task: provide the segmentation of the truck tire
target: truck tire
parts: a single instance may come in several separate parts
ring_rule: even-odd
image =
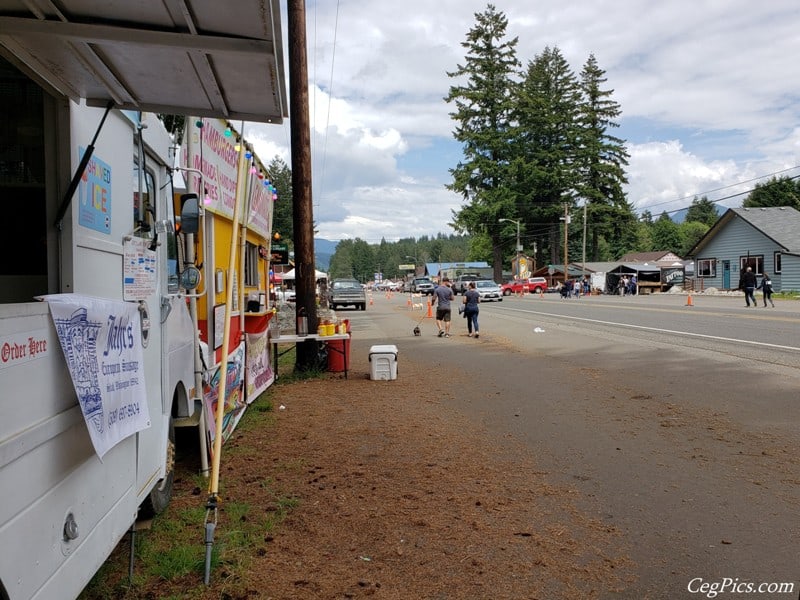
[[[146,518],[151,518],[162,512],[166,509],[171,499],[174,481],[175,457],[175,430],[172,417],[170,417],[167,445],[167,450],[165,476],[160,480],[156,484],[142,504],[139,512],[140,516]]]

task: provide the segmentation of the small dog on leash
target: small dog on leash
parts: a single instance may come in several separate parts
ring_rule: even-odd
[[[421,335],[421,331],[419,326],[415,326],[415,327],[413,330],[413,332],[414,336],[419,336]]]

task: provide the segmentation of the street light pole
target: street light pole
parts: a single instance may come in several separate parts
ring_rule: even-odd
[[[507,218],[502,218],[497,221],[500,222],[510,222],[515,223],[517,228],[516,233],[516,264],[517,278],[519,278],[521,274],[520,264],[519,260],[520,252],[520,221],[518,220]]]

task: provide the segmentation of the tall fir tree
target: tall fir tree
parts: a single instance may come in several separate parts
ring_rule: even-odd
[[[623,140],[611,134],[611,130],[620,127],[616,120],[621,114],[620,105],[612,99],[613,91],[603,87],[607,80],[594,55],[590,54],[581,72],[580,85],[583,97],[580,109],[580,126],[579,163],[580,181],[577,193],[587,202],[587,228],[591,241],[589,254],[592,260],[599,260],[599,250],[600,236],[604,237],[611,247],[621,249],[635,245],[634,236],[636,216],[625,196],[622,186],[628,181],[625,172],[629,156]]]
[[[580,90],[577,78],[559,49],[548,47],[529,62],[517,95],[513,141],[514,157],[512,166],[517,212],[526,224],[547,231],[547,238],[542,241],[541,248],[551,263],[560,263],[562,245],[559,240],[559,220],[564,213],[564,204],[573,207],[577,182],[576,161],[578,157]]]
[[[507,17],[490,3],[484,12],[475,14],[476,23],[469,31],[462,45],[467,51],[464,64],[460,64],[448,76],[458,81],[444,99],[456,107],[450,116],[457,124],[453,136],[462,146],[463,158],[456,167],[450,170],[453,180],[447,187],[461,195],[467,203],[454,213],[453,227],[458,231],[472,233],[483,232],[491,238],[493,251],[492,262],[496,279],[501,278],[503,227],[497,220],[514,212],[513,191],[508,187],[509,153],[509,136],[513,103],[514,74],[520,65],[516,57],[517,38],[506,39]]]

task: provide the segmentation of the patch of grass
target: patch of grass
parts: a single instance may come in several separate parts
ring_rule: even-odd
[[[209,485],[209,479],[196,471],[194,465],[180,472],[184,493],[175,496],[166,511],[153,520],[150,529],[137,531],[134,542],[134,576],[129,576],[130,552],[130,538],[126,536],[80,596],[80,600],[115,599],[123,600],[145,598],[176,599],[208,597],[209,589],[203,582],[206,548],[204,543],[206,508],[202,498]],[[213,589],[228,597],[246,597],[248,588],[248,568],[254,558],[268,552],[270,535],[301,502],[297,497],[288,496],[281,491],[279,480],[264,472],[254,473],[250,484],[261,490],[259,502],[225,501],[226,491],[222,488],[211,556],[211,576]],[[294,371],[294,351],[281,358],[288,361],[282,370],[280,379],[249,405],[232,436],[223,447],[223,455],[262,459],[260,446],[244,442],[247,432],[268,432],[276,423],[275,407],[282,392],[279,384],[325,376],[326,371],[321,368],[298,373]],[[291,462],[271,464],[268,474],[307,468],[300,458]],[[221,487],[225,488],[226,478],[222,476]]]
[[[270,387],[248,406],[241,418],[234,431],[233,437],[237,437],[249,432],[274,425],[274,406],[270,392],[272,388]],[[231,450],[230,440],[223,445],[223,457],[226,452]]]
[[[129,538],[125,539],[80,596],[81,600],[154,597],[163,598],[195,598],[202,589],[205,570],[205,546],[202,538],[205,530],[205,507],[194,506],[168,511],[153,521],[151,529],[137,533],[135,540],[135,574],[131,581],[128,576]],[[247,586],[246,575],[253,558],[265,552],[268,536],[300,502],[297,498],[284,496],[273,489],[274,481],[262,480],[258,484],[272,500],[262,509],[257,510],[247,502],[220,503],[214,542],[211,555],[211,578],[217,581],[223,581],[230,592],[240,586]],[[177,588],[183,591],[170,596],[168,590]],[[152,596],[154,588],[159,590],[157,596]]]

